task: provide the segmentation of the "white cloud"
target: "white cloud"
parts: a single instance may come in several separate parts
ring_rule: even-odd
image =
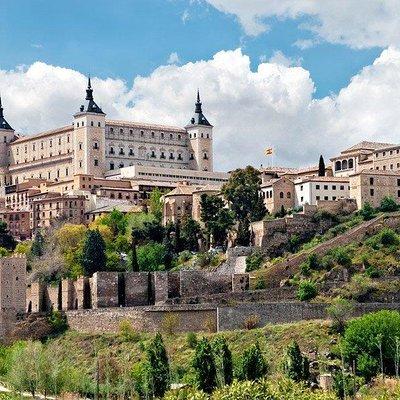
[[[42,44],[34,43],[30,45],[32,46],[31,47],[38,49],[42,49],[43,47],[43,45]]]
[[[172,52],[169,56],[169,57],[167,61],[168,64],[176,64],[180,63],[180,59],[178,53],[176,52]]]
[[[184,12],[182,14],[181,19],[184,25],[190,18],[190,14],[188,10],[184,10]]]
[[[378,46],[385,47],[392,45],[400,45],[400,31],[399,27],[400,13],[400,7],[399,0],[204,0],[220,11],[235,15],[248,35],[257,35],[269,29],[266,19],[275,16],[282,18],[297,19],[304,16],[309,18],[309,22],[301,24],[301,28],[313,32],[318,37],[330,42],[348,45],[354,48],[362,48]]]
[[[278,50],[275,50],[269,60],[270,63],[280,64],[286,66],[286,67],[293,66],[300,66],[302,61],[302,59],[300,58],[296,58],[296,59],[286,56],[282,51]],[[264,58],[259,57],[261,62],[265,62],[267,60]]]
[[[193,113],[196,90],[200,88],[204,113],[214,126],[215,158],[217,169],[224,170],[249,164],[257,165],[268,162],[262,152],[267,147],[272,146],[276,149],[275,163],[283,165],[305,165],[317,163],[319,155],[332,156],[342,149],[361,140],[373,140],[398,143],[400,135],[400,101],[400,50],[392,47],[381,53],[372,65],[366,67],[358,74],[335,97],[313,98],[315,87],[308,71],[301,67],[268,62],[260,63],[256,71],[250,70],[250,59],[239,50],[218,52],[212,59],[179,65],[160,66],[148,76],[135,78],[132,87],[117,79],[93,79],[94,94],[97,101],[110,118],[159,123],[185,125]],[[85,96],[86,77],[77,71],[53,66],[38,62],[30,66],[9,71],[0,70],[0,87],[7,120],[20,132],[33,133],[71,123],[73,113],[77,111]]]
[[[296,41],[292,44],[302,50],[305,50],[310,48],[317,44],[318,44],[318,40],[312,39],[303,39],[305,40],[300,39]]]

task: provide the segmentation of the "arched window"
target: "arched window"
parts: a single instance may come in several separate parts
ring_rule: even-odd
[[[280,192],[280,198],[283,199],[284,197],[284,193],[282,192]]]
[[[348,164],[347,160],[343,160],[342,163],[342,170],[348,169]]]
[[[341,170],[341,160],[340,162],[339,160],[335,162],[335,170],[337,171]]]
[[[287,198],[290,199],[291,197],[291,193],[289,192],[287,192]]]
[[[349,159],[348,163],[348,167],[349,169],[353,169],[354,165],[354,161],[353,159]]]

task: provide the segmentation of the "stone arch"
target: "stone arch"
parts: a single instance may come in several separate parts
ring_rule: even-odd
[[[342,161],[338,160],[335,162],[335,169],[336,171],[340,171],[342,168],[341,162]]]
[[[348,169],[348,162],[347,160],[343,160],[342,163],[342,170]]]
[[[354,167],[354,161],[353,159],[349,159],[348,162],[348,167],[349,169],[353,169]]]

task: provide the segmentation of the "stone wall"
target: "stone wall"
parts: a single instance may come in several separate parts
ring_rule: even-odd
[[[171,331],[178,332],[219,331],[243,329],[249,320],[257,321],[260,327],[270,324],[290,323],[302,320],[327,319],[326,308],[328,304],[322,303],[290,302],[279,302],[275,303],[245,303],[227,307],[214,307],[209,305],[157,306],[140,307],[108,308],[89,310],[75,310],[66,312],[68,323],[71,329],[87,333],[118,333],[121,321],[128,321],[136,331],[141,332]],[[365,313],[386,309],[391,310],[400,310],[400,303],[364,303],[355,305],[353,316],[359,316]]]
[[[134,329],[139,332],[154,332],[166,330],[171,330],[175,332],[200,331],[216,331],[217,323],[217,312],[216,307],[205,306],[165,307],[150,306],[152,307],[142,307],[108,308],[92,310],[87,310],[69,311],[66,313],[68,322],[70,328],[81,332],[90,333],[118,333],[121,321],[129,321]]]
[[[232,275],[218,275],[213,272],[193,271],[188,271],[182,270],[180,273],[180,297],[190,297],[196,295],[207,295],[219,293],[232,292]]]

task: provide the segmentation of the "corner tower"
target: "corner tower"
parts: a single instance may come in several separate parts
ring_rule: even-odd
[[[0,185],[6,185],[11,183],[8,178],[8,169],[10,162],[10,156],[9,154],[10,150],[9,145],[13,140],[15,135],[15,131],[5,119],[3,110],[1,96],[0,99]]]
[[[91,86],[91,80],[89,76],[86,94],[87,104],[80,107],[80,111],[74,115],[74,174],[89,174],[99,177],[103,176],[105,169],[105,114],[99,106],[95,102],[93,96],[93,90]]]
[[[195,104],[195,113],[188,124],[185,128],[188,133],[190,146],[189,147],[190,153],[189,168],[194,170],[213,171],[213,144],[212,131],[213,127],[207,120],[202,111],[202,104],[200,98],[199,90],[197,93],[197,100]]]

